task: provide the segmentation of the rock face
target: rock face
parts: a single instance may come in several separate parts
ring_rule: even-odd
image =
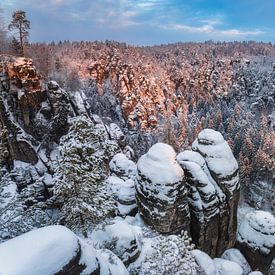
[[[253,270],[258,270],[267,275],[273,259],[274,259],[275,255],[275,218],[271,213],[262,211],[255,211],[247,214],[243,220],[238,231],[237,243],[236,246],[242,253],[246,258],[252,269]]]
[[[4,163],[11,165],[13,160],[18,160],[33,164],[37,163],[39,159],[37,152],[38,143],[44,143],[56,141],[67,131],[67,118],[70,111],[70,106],[66,92],[60,89],[56,82],[50,82],[48,86],[48,90],[43,90],[40,78],[33,64],[31,59],[18,57],[6,56],[0,56],[0,128],[1,132],[0,143],[5,147],[6,151]]]
[[[191,151],[185,151],[177,155],[177,160],[183,169],[185,174],[186,182],[189,190],[188,195],[188,202],[191,216],[190,229],[193,242],[196,243],[197,247],[203,250],[211,256],[215,256],[217,248],[219,232],[219,200],[217,195],[214,181],[209,176],[209,171],[203,158],[199,153]]]
[[[172,147],[166,144],[161,143],[157,143],[150,148],[147,154],[143,155],[138,161],[137,166],[137,182],[136,187],[137,195],[136,197],[139,210],[145,221],[149,225],[159,232],[164,233],[177,233],[183,230],[189,231],[189,212],[187,200],[187,189],[184,183],[184,175],[183,171],[176,161],[176,155]]]
[[[5,162],[10,164],[14,158],[35,164],[38,160],[34,149],[29,141],[28,134],[32,132],[33,122],[35,118],[35,114],[44,98],[40,80],[30,59],[22,58],[16,58],[9,56],[0,56],[0,130],[4,133],[1,137],[2,142],[7,150],[6,158]]]
[[[198,247],[212,256],[220,256],[226,249],[234,246],[236,238],[237,220],[237,208],[239,197],[239,184],[238,165],[233,155],[229,146],[220,133],[210,129],[203,129],[199,134],[192,146],[193,151],[184,151],[177,156],[177,160],[185,172],[187,185],[189,189],[188,200],[190,210],[191,218],[190,230],[193,241]]]

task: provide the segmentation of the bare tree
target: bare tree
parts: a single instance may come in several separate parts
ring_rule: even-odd
[[[27,39],[29,34],[28,30],[30,29],[30,22],[26,17],[26,12],[21,10],[17,10],[19,11],[15,11],[12,16],[12,20],[10,24],[9,25],[9,30],[18,30],[18,31],[20,42],[21,55],[24,56],[24,41],[25,43]]]

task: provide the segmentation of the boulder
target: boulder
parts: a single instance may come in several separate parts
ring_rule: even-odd
[[[135,261],[139,257],[141,250],[141,246],[139,238],[133,226],[130,225],[122,219],[116,218],[109,224],[104,225],[97,228],[93,231],[90,237],[92,241],[93,246],[97,249],[109,249],[119,257],[126,266]]]
[[[236,263],[231,261],[219,258],[214,258],[213,261],[217,271],[217,274],[235,275],[243,275],[243,271],[239,264]]]
[[[79,263],[81,255],[81,249],[79,241],[75,234],[68,229],[62,226],[50,226],[31,231],[22,235],[0,244],[0,274],[15,274],[19,275],[30,274],[36,275],[45,274],[78,274],[86,267]]]
[[[175,152],[171,146],[163,143],[157,143],[150,148],[148,152],[139,159],[137,165],[137,178],[136,189],[137,193],[136,197],[139,210],[146,223],[159,232],[164,233],[178,233],[184,230],[189,231],[189,218],[190,220],[187,198],[187,188],[184,182],[184,173],[182,169],[176,161],[176,156]]]
[[[112,159],[109,164],[111,173],[123,179],[135,179],[136,175],[136,165],[132,160],[128,159],[126,155],[122,153],[117,153]]]
[[[135,215],[137,212],[137,206],[135,196],[136,195],[135,184],[133,180],[131,179],[124,180],[116,176],[109,176],[106,181],[107,185],[112,193],[117,204],[117,214],[121,216],[131,215]]]
[[[199,275],[200,274],[209,275],[216,275],[217,273],[216,267],[213,261],[210,257],[209,255],[202,251],[197,249],[193,250],[192,249],[191,253],[195,259],[196,262],[199,267],[200,271]]]
[[[251,271],[251,269],[247,261],[240,251],[238,249],[232,248],[227,250],[223,253],[223,254],[221,258],[239,264],[243,270],[243,274],[246,275],[248,275]]]
[[[248,262],[253,270],[259,270],[264,274],[268,274],[271,264],[275,256],[275,218],[271,213],[263,211],[257,210],[259,211],[254,211],[247,214],[242,221],[238,230],[237,241],[236,247],[238,248],[245,257]]]
[[[68,275],[88,274],[91,275],[105,274],[114,275],[128,275],[126,268],[119,258],[109,250],[106,249],[97,251],[94,247],[79,238],[71,231],[64,226],[54,225],[33,230],[0,244],[0,274],[6,275],[11,274],[23,275],[27,274],[38,275],[45,274]]]

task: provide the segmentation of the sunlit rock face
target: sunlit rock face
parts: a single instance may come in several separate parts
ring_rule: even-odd
[[[41,82],[31,59],[27,58],[20,57],[4,56],[0,56],[0,60],[1,82],[2,89],[8,91],[12,99],[13,103],[13,107],[19,109],[18,116],[24,126],[29,126],[33,117],[35,111],[39,106],[43,99],[43,95],[42,91]]]
[[[137,182],[136,187],[137,193],[136,197],[139,210],[147,224],[151,225],[156,231],[163,233],[176,233],[182,230],[189,230],[189,211],[187,201],[187,189],[184,180],[184,174],[182,169],[176,161],[176,155],[174,149],[169,145],[161,143],[157,143],[150,148],[148,152],[139,159],[137,165]]]
[[[246,258],[252,269],[253,270],[260,270],[264,274],[268,274],[269,269],[273,260],[275,256],[275,218],[271,213],[259,210],[248,213],[244,218],[238,230],[237,241],[237,247],[242,253]]]
[[[203,129],[199,134],[192,146],[193,151],[185,151],[178,154],[177,160],[183,169],[186,176],[186,182],[189,189],[188,196],[188,200],[191,217],[190,231],[193,240],[199,249],[203,250],[212,256],[220,256],[226,249],[234,246],[236,240],[237,218],[237,207],[239,199],[239,184],[238,165],[231,151],[230,147],[219,132],[209,129]]]
[[[11,166],[14,159],[34,164],[38,162],[38,156],[36,150],[39,142],[43,141],[43,145],[54,141],[58,141],[61,136],[66,133],[68,126],[67,120],[70,110],[70,105],[67,94],[64,90],[60,89],[56,82],[50,82],[47,89],[42,89],[42,85],[40,77],[35,68],[31,59],[27,58],[0,55],[0,126],[1,134],[0,139],[1,143],[5,148],[5,152],[4,160],[0,161]]]
[[[1,140],[5,145],[7,152],[4,163],[11,163],[13,159],[21,160],[26,162],[35,163],[38,161],[35,151],[32,146],[31,139],[28,135],[34,133],[34,122],[36,113],[45,97],[44,93],[42,91],[40,79],[34,67],[31,59],[8,56],[1,55],[0,58],[0,130],[2,130]]]

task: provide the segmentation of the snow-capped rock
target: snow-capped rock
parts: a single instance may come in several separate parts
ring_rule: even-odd
[[[235,275],[243,275],[243,270],[240,266],[240,265],[235,262],[234,262],[227,260],[219,258],[214,258],[213,261],[217,271],[217,274]]]
[[[139,159],[137,165],[138,172],[136,188],[137,192],[137,201],[140,212],[146,223],[158,231],[164,233],[180,232],[182,230],[189,230],[189,211],[187,201],[187,189],[183,181],[184,175],[183,170],[176,161],[176,155],[174,149],[169,145],[162,143],[157,143],[150,148],[148,152]]]
[[[229,261],[237,263],[243,269],[243,273],[244,275],[248,275],[251,271],[251,269],[247,261],[240,251],[238,249],[232,248],[227,250],[226,250],[221,257],[222,258]]]
[[[192,217],[190,224],[190,232],[194,243],[196,244],[198,248],[203,250],[211,256],[216,256],[217,245],[219,233],[219,201],[213,180],[208,175],[209,171],[205,172],[204,170],[207,169],[204,159],[199,153],[191,151],[185,151],[178,154],[177,159],[178,162],[184,170],[186,182],[189,190],[188,195],[188,203],[191,217]]]
[[[115,199],[117,202],[118,214],[122,216],[135,214],[137,212],[137,208],[135,196],[136,193],[134,181],[136,177],[136,164],[132,161],[127,158],[124,154],[118,152],[112,159],[109,164],[112,176],[107,179],[109,185],[113,190]]]
[[[197,138],[192,145],[192,149],[200,153],[204,157],[212,176],[218,183],[224,192],[232,195],[234,191],[238,188],[239,184],[238,165],[228,144],[220,133],[214,130],[210,129],[203,129],[199,134]]]
[[[237,243],[237,247],[246,258],[252,269],[253,270],[257,269],[264,273],[267,273],[275,256],[275,218],[270,212],[260,211],[254,211],[246,214],[238,230]]]
[[[122,260],[125,265],[128,265],[138,258],[141,250],[141,246],[139,238],[133,226],[130,225],[122,219],[118,219],[118,218],[110,222],[110,224],[102,225],[104,226],[94,229],[90,237],[93,245],[96,249],[101,249],[105,248],[110,250],[118,256]]]
[[[109,164],[111,173],[123,179],[135,179],[136,175],[136,165],[132,160],[128,159],[126,155],[122,153],[117,153],[112,159]]]
[[[208,275],[216,275],[217,273],[217,271],[214,263],[210,256],[204,252],[196,249],[191,251],[192,255],[194,256],[195,260],[203,274]]]
[[[211,186],[212,194],[208,191],[208,198],[211,198],[212,202],[209,209],[219,214],[216,221],[211,222],[212,225],[210,231],[212,237],[207,237],[204,239],[214,238],[212,242],[213,248],[211,254],[213,256],[220,256],[226,249],[234,246],[236,240],[237,220],[237,209],[239,198],[239,181],[238,164],[228,144],[220,133],[211,129],[204,129],[199,134],[197,139],[193,142],[192,146],[193,152],[188,152],[178,156],[178,160],[189,175],[187,179],[190,183],[189,201],[203,202],[207,197],[199,187],[200,185],[204,190],[206,185],[209,191]],[[209,245],[203,246],[198,243],[198,227],[196,223],[191,231],[194,236],[194,242],[199,244],[200,250],[209,249]],[[198,220],[198,213],[193,212],[193,216]],[[217,200],[215,205],[215,196],[217,196]],[[201,220],[199,224],[204,223]],[[199,153],[201,157],[197,154],[195,152]],[[199,185],[196,183],[201,182]]]
[[[8,241],[1,244],[0,247],[0,273],[4,275],[12,274],[13,275],[20,275],[31,274],[35,275],[48,274],[54,274],[60,272],[60,274],[65,274],[69,270],[74,270],[74,272],[80,272],[84,269],[78,262],[81,252],[79,241],[75,234],[68,229],[62,226],[50,226],[31,231]]]

